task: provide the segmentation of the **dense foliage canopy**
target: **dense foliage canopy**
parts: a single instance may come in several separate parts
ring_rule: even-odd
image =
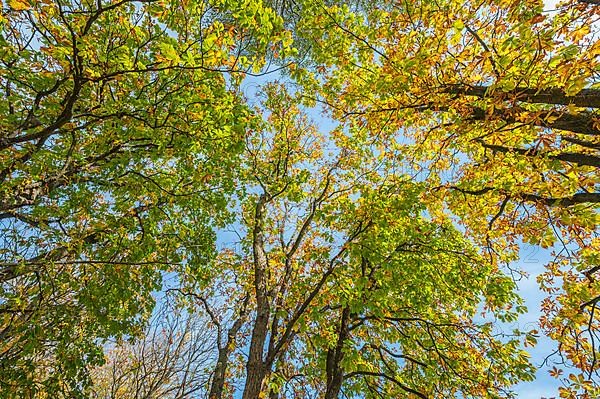
[[[600,309],[600,239],[598,233],[600,194],[600,54],[598,1],[565,0],[549,12],[540,0],[416,1],[257,0],[8,0],[0,7],[0,396],[8,398],[340,398],[512,398],[515,383],[534,380],[536,370],[527,351],[541,334],[556,343],[547,349],[548,371],[563,384],[557,394],[568,399],[600,397]],[[537,279],[546,296],[537,328],[510,328],[527,309],[516,291],[515,262],[523,244],[551,249],[554,258]]]

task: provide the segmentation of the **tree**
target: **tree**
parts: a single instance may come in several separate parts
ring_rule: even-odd
[[[236,91],[236,84],[245,73],[262,69],[267,51],[285,53],[289,44],[280,19],[258,2],[212,1],[165,2],[153,1],[44,1],[11,0],[4,4],[0,18],[0,114],[0,216],[3,241],[0,250],[0,397],[82,396],[88,380],[87,368],[103,361],[101,341],[107,337],[138,334],[154,305],[150,293],[160,288],[163,272],[183,272],[190,267],[184,257],[196,258],[196,266],[213,252],[214,228],[226,218],[226,194],[232,190],[231,172],[236,166],[246,128],[254,123],[252,114]]]
[[[554,15],[543,14],[541,1],[424,2],[380,2],[351,13],[350,8],[315,3],[303,21],[304,33],[314,44],[316,68],[296,71],[295,76],[323,102],[334,118],[364,131],[367,141],[379,143],[382,158],[396,159],[429,183],[428,193],[424,198],[432,214],[443,214],[447,209],[457,216],[468,234],[489,250],[489,256],[499,262],[514,261],[520,240],[547,247],[557,244],[556,257],[540,280],[550,295],[544,306],[546,314],[539,322],[546,333],[559,342],[559,347],[568,362],[582,371],[571,379],[577,382],[563,394],[597,396],[594,380],[599,368],[596,355],[598,325],[594,310],[600,294],[596,276],[598,256],[598,168],[600,164],[598,134],[598,53],[600,46],[593,30],[600,10],[590,2],[565,2]]]
[[[106,353],[107,363],[91,371],[92,384],[89,397],[96,399],[186,398],[195,397],[206,389],[210,376],[209,370],[213,363],[212,358],[214,354],[214,339],[208,326],[208,321],[197,313],[191,313],[178,305],[176,296],[172,295],[159,300],[160,304],[143,335],[131,343],[123,341],[115,343]]]
[[[227,332],[227,347],[233,349],[218,362],[225,367],[224,373],[215,373],[212,382],[218,381],[221,387],[210,390],[211,399],[241,394],[243,398],[339,397],[342,393],[349,397],[434,397],[441,396],[490,397],[508,396],[511,384],[532,378],[533,370],[522,347],[522,340],[533,340],[534,331],[506,335],[493,329],[493,316],[510,322],[524,309],[514,291],[514,282],[489,262],[453,226],[449,219],[440,225],[427,216],[418,198],[424,188],[393,168],[393,163],[375,161],[373,148],[356,147],[351,135],[340,129],[327,133],[319,132],[298,106],[299,97],[286,91],[282,84],[264,87],[265,126],[248,136],[238,198],[240,220],[233,225],[241,241],[221,251],[208,274],[189,279],[180,290],[209,314],[218,333]],[[228,295],[226,304],[217,304],[225,291]],[[477,317],[483,308],[490,319]]]

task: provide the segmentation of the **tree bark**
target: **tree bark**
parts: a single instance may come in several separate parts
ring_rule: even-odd
[[[539,203],[551,207],[567,207],[579,204],[594,203],[600,203],[600,193],[591,192],[581,193],[576,193],[568,197],[544,197],[533,194],[523,193],[511,193],[504,190],[492,187],[486,187],[477,190],[465,189],[455,186],[446,186],[447,188],[458,191],[464,194],[475,195],[482,195],[491,191],[497,191],[512,198],[530,202]]]
[[[535,112],[535,118],[533,118],[522,121],[518,119],[518,114],[524,110],[517,106],[506,109],[495,109],[490,113],[479,107],[470,107],[464,117],[468,120],[474,121],[495,120],[501,120],[509,124],[517,123],[528,124],[544,128],[562,130],[584,135],[595,136],[600,136],[600,130],[597,126],[600,121],[600,114],[596,114],[589,112],[583,112],[576,114],[571,114],[566,112],[554,110],[547,110]],[[452,108],[448,106],[442,106],[431,103],[425,103],[420,105],[394,108],[390,108],[389,111],[400,109],[415,109],[420,111],[431,110],[438,112],[447,112]]]
[[[342,310],[342,313],[338,330],[338,339],[335,347],[328,350],[326,364],[327,389],[324,398],[327,399],[337,399],[341,390],[342,385],[344,378],[344,373],[341,364],[341,362],[344,356],[344,343],[347,339],[349,334],[350,308],[346,307]]]
[[[260,196],[257,202],[254,216],[253,241],[253,254],[254,282],[256,305],[256,315],[252,332],[248,358],[246,366],[246,380],[242,399],[258,399],[261,391],[264,380],[268,373],[266,365],[263,359],[264,347],[267,335],[269,318],[270,318],[270,307],[267,288],[267,275],[268,261],[264,246],[264,234],[263,230],[265,206],[268,199],[266,192]]]
[[[509,124],[516,123],[530,124],[545,128],[563,130],[585,135],[600,136],[600,130],[594,126],[600,119],[600,117],[589,113],[583,113],[575,115],[556,111],[543,111],[538,113],[535,119],[521,121],[516,118],[521,109],[519,108],[502,110],[497,108],[492,114],[487,114],[483,108],[474,107],[469,117],[472,120],[482,121],[487,119],[494,120],[502,120]]]
[[[212,381],[209,395],[209,399],[221,399],[223,394],[225,379],[225,374],[227,367],[228,358],[229,354],[227,348],[219,348],[218,353],[217,363],[215,367],[214,374]]]
[[[600,108],[600,90],[596,89],[584,89],[572,96],[567,96],[563,90],[556,88],[538,90],[530,88],[517,88],[510,91],[502,91],[499,89],[494,90],[494,95],[502,94],[514,97],[519,101],[534,103],[558,105],[574,105],[579,107],[594,108]],[[475,86],[449,85],[443,88],[445,92],[453,94],[461,94],[475,96],[481,98],[491,96],[490,86]]]
[[[568,153],[548,154],[534,149],[516,148],[487,144],[481,140],[480,142],[482,146],[496,152],[505,153],[515,153],[530,157],[547,157],[550,159],[554,159],[572,163],[582,166],[591,166],[600,168],[600,157],[594,156],[594,155],[574,153]]]
[[[246,297],[243,303],[240,315],[228,331],[226,345],[222,347],[220,342],[218,342],[218,354],[217,363],[214,370],[214,375],[211,384],[209,395],[209,399],[222,399],[223,395],[225,380],[225,376],[229,361],[229,356],[233,348],[236,336],[242,326],[247,313],[248,297]]]

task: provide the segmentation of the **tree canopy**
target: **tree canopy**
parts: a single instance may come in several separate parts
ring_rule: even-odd
[[[2,221],[1,311],[0,389],[17,397],[64,392],[69,397],[80,393],[87,365],[104,361],[99,339],[135,333],[154,306],[150,293],[161,288],[161,273],[189,269],[212,253],[212,226],[223,222],[226,209],[225,195],[232,190],[232,174],[242,147],[245,128],[252,125],[252,113],[235,90],[237,74],[264,64],[266,48],[285,51],[287,39],[280,18],[258,3],[218,2],[159,3],[154,1],[86,2],[43,2],[9,1],[2,14],[0,78],[3,93],[0,105],[2,114],[0,166],[0,217]],[[198,260],[190,264],[182,262],[187,256]]]
[[[517,382],[534,380],[536,369],[527,351],[541,334],[557,343],[550,374],[563,384],[558,393],[563,398],[594,398],[599,396],[598,317],[600,256],[598,218],[600,164],[599,5],[594,1],[565,0],[549,12],[540,0],[333,1],[189,0],[46,1],[10,0],[1,5],[0,34],[0,396],[10,398],[306,398],[509,398]],[[514,282],[515,264],[523,244],[550,248],[554,257],[537,280],[546,296],[536,328],[510,328],[527,310]],[[261,81],[260,90],[244,94],[244,83]]]
[[[584,2],[565,2],[554,15],[543,12],[542,2],[483,2],[458,4],[450,2],[382,2],[357,14],[344,6],[325,7],[315,20],[307,20],[306,31],[313,41],[321,41],[320,49],[315,51],[325,79],[306,72],[302,77],[313,84],[316,100],[326,103],[333,117],[366,130],[368,139],[379,143],[386,155],[409,163],[429,184],[426,198],[431,214],[453,212],[467,231],[496,262],[513,261],[521,241],[548,248],[556,244],[555,259],[540,278],[541,287],[551,295],[543,305],[545,315],[539,322],[547,334],[560,342],[560,351],[569,363],[583,370],[578,377],[580,392],[595,392],[597,333],[595,306],[600,294],[595,275],[598,270],[598,146],[598,43],[594,29],[598,19],[598,7]]]

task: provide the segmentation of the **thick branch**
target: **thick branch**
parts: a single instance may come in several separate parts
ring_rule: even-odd
[[[600,168],[600,158],[596,156],[587,154],[571,153],[548,154],[537,150],[533,148],[531,149],[518,148],[487,144],[481,140],[478,140],[483,147],[502,153],[514,153],[531,157],[547,157],[550,159],[554,159],[572,163],[582,166],[591,166]]]
[[[509,195],[513,198],[518,198],[530,202],[541,203],[548,206],[553,206],[566,207],[578,204],[593,203],[600,203],[600,193],[577,193],[567,197],[544,197],[533,194],[519,193],[510,193],[504,190],[487,187],[477,190],[464,189],[456,186],[447,186],[447,188],[458,191],[464,194],[475,195],[481,195],[491,191],[497,191],[504,195]]]
[[[600,129],[596,128],[598,116],[588,112],[576,114],[554,111],[542,111],[535,113],[535,117],[524,120],[518,119],[518,114],[522,111],[520,108],[500,109],[494,109],[493,113],[489,114],[483,109],[478,107],[473,107],[468,119],[480,121],[489,119],[492,120],[502,120],[509,124],[517,123],[528,124],[544,128],[562,130],[580,134],[595,136],[600,136]]]
[[[569,197],[561,197],[557,198],[547,197],[543,197],[531,194],[519,194],[518,196],[524,200],[527,201],[542,203],[548,206],[552,206],[567,207],[579,204],[592,203],[600,203],[600,193],[577,193]]]
[[[558,105],[574,105],[579,107],[592,108],[600,108],[600,90],[596,89],[584,89],[575,95],[571,96],[566,95],[564,91],[556,88],[539,90],[528,88],[519,88],[509,91],[501,91],[495,87],[494,93],[499,93],[513,97],[520,101],[531,103],[549,104]],[[491,86],[475,86],[453,85],[448,85],[443,88],[445,92],[453,94],[461,94],[479,97],[488,97],[492,95]]]

